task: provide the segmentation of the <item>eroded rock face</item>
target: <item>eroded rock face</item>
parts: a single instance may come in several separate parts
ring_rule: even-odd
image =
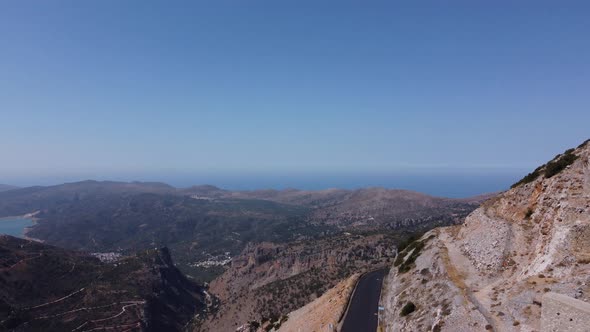
[[[449,260],[449,253],[440,237],[440,230],[433,230],[425,235],[421,240],[425,245],[420,255],[416,260],[414,266],[410,271],[403,273],[398,272],[398,267],[393,266],[384,284],[381,299],[381,304],[385,309],[380,318],[381,325],[388,331],[439,331],[443,330],[454,331],[473,331],[482,330],[487,323],[484,316],[476,310],[472,310],[473,306],[467,299],[465,283],[460,279],[456,268],[448,264]],[[402,317],[402,308],[409,303],[413,303],[416,308],[414,312]]]
[[[459,238],[461,238],[461,250],[473,263],[478,270],[493,273],[498,271],[503,265],[506,254],[504,249],[507,247],[511,231],[509,223],[504,220],[491,218],[487,216],[484,210],[478,209],[467,217],[464,226],[459,233]]]
[[[590,142],[570,152],[576,159],[557,174],[548,176],[547,166],[540,167],[537,178],[527,183],[521,184],[489,200],[467,217],[463,225],[438,229],[409,272],[401,273],[393,268],[382,299],[387,308],[382,320],[389,331],[406,331],[423,330],[450,331],[494,329],[498,331],[539,331],[543,293],[552,291],[590,302]],[[407,317],[399,317],[404,301],[412,300],[418,309]],[[562,154],[552,161],[558,164]]]
[[[210,292],[221,301],[220,310],[203,323],[200,331],[233,331],[238,327],[245,327],[252,322],[263,323],[277,319],[315,300],[338,283],[356,272],[362,272],[386,267],[395,255],[394,239],[389,235],[381,234],[365,235],[357,235],[349,234],[315,240],[281,244],[273,243],[249,244],[241,254],[233,259],[230,268],[210,284]]]

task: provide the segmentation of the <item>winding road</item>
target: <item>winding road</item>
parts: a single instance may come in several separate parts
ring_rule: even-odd
[[[341,332],[356,332],[363,331],[372,332],[377,330],[378,320],[377,311],[378,313],[378,306],[383,279],[387,274],[387,270],[383,269],[367,273],[361,278],[357,284],[342,326]]]

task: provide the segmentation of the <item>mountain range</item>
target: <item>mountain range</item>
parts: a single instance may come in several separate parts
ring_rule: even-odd
[[[345,232],[366,232],[403,230],[408,231],[424,230],[436,226],[456,223],[474,209],[483,198],[468,200],[438,198],[409,191],[374,188],[349,190],[301,191],[297,190],[229,191],[210,186],[197,186],[180,189],[161,183],[92,181],[84,181],[48,187],[30,187],[0,192],[0,217],[35,213],[35,225],[28,230],[27,236],[54,245],[74,250],[131,253],[149,248],[168,246],[180,269],[201,281],[209,281],[224,271],[214,264],[205,269],[206,262],[221,261],[220,257],[239,255],[248,243],[275,242],[281,243],[336,235]]]
[[[589,302],[590,224],[590,144],[588,140],[575,149],[569,149],[528,174],[505,192],[462,199],[435,197],[411,191],[374,188],[352,190],[332,189],[313,191],[291,189],[279,190],[230,191],[209,185],[178,188],[162,183],[142,182],[85,181],[44,187],[13,188],[0,193],[0,216],[32,215],[36,222],[27,232],[28,240],[0,235],[0,284],[0,323],[3,328],[18,331],[38,330],[135,329],[150,331],[285,331],[304,322],[323,327],[321,317],[335,318],[333,312],[345,313],[346,298],[354,293],[352,286],[362,273],[390,268],[381,293],[379,321],[384,330],[475,331],[540,331],[544,295],[556,293]]]

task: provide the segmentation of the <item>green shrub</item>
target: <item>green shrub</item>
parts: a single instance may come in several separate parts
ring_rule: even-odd
[[[394,262],[394,266],[397,267],[403,263],[405,255],[401,253],[398,253],[398,254],[395,261]]]
[[[410,314],[415,311],[416,307],[414,303],[412,302],[407,302],[403,307],[401,310],[400,315],[402,317],[404,317]]]
[[[401,241],[400,242],[397,246],[397,248],[399,252],[403,251],[410,245],[420,238],[423,234],[424,233],[416,233],[409,235],[407,238]]]
[[[404,273],[409,271],[417,258],[418,258],[421,252],[425,245],[424,242],[420,241],[415,241],[407,247],[405,251],[409,251],[413,249],[412,253],[409,256],[399,267],[398,271],[400,272],[398,273]]]
[[[422,236],[423,233],[414,233],[403,240],[399,242],[397,247],[398,251],[398,254],[394,262],[394,266],[397,267],[404,263],[404,259],[408,252],[414,249],[418,246],[423,245],[418,239]],[[433,237],[432,235],[428,240]]]
[[[542,169],[544,165],[537,168],[532,172],[528,174],[520,180],[512,185],[511,188],[514,188],[520,185],[532,182],[533,181],[538,178],[541,174],[541,169]]]
[[[546,165],[545,170],[545,178],[549,178],[557,174],[570,165],[578,158],[573,152],[575,150],[571,149],[565,152],[561,157],[556,160],[550,162]]]
[[[411,265],[407,264],[405,264],[401,265],[398,269],[399,274],[400,273],[404,273],[408,272],[411,268]]]
[[[512,185],[511,188],[514,188],[523,184],[529,183],[537,179],[540,175],[544,173],[544,178],[549,178],[557,174],[570,165],[578,158],[574,153],[575,149],[572,148],[567,150],[562,154],[556,156],[550,161],[546,164],[538,167],[532,172],[528,174],[520,180]],[[579,147],[584,146],[589,140],[580,145]]]

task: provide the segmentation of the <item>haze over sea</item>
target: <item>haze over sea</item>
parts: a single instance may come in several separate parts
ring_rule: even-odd
[[[146,181],[163,182],[176,187],[187,187],[195,185],[209,184],[225,189],[233,190],[280,189],[292,188],[304,190],[318,190],[331,188],[354,189],[366,187],[382,187],[392,189],[403,189],[416,191],[436,196],[459,198],[500,191],[507,189],[530,170],[505,169],[501,170],[453,170],[428,171],[424,170],[409,170],[393,172],[353,173],[270,173],[226,174],[217,173],[203,174],[195,174],[187,172],[173,172],[162,174],[145,173],[121,174],[102,173],[98,175],[89,174],[70,176],[54,176],[48,177],[5,179],[7,183],[21,186],[44,185],[51,185],[90,179],[97,180],[128,181]]]
[[[249,190],[270,188],[277,189],[294,188],[308,190],[318,190],[330,188],[356,189],[366,187],[383,187],[391,189],[404,189],[416,191],[436,196],[459,198],[471,196],[508,189],[510,185],[519,179],[519,175],[511,173],[475,174],[458,174],[359,174],[337,175],[302,175],[288,176],[258,175],[258,176],[209,178],[209,182],[203,182],[207,179],[197,179],[193,181],[181,179],[171,179],[170,183],[180,186],[190,183],[212,183],[222,188],[241,190]]]
[[[340,1],[192,1],[175,3],[130,1],[0,1],[0,74],[0,183],[19,185],[52,184],[89,179],[159,181],[181,186],[206,183],[230,189],[358,187],[373,186],[411,189],[442,196],[463,196],[505,189],[516,180],[559,153],[588,138],[590,69],[589,3],[570,4],[514,1],[496,2],[473,1],[416,3]]]

